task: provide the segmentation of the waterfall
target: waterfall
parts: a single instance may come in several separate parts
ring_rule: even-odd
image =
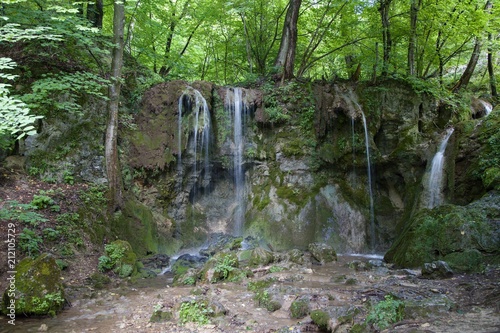
[[[444,155],[447,145],[448,141],[454,130],[453,128],[449,128],[447,131],[445,136],[439,147],[439,148],[432,160],[431,169],[427,185],[428,197],[427,208],[434,208],[442,203],[443,170],[444,160]]]
[[[188,87],[179,99],[178,104],[178,167],[179,177],[182,183],[182,174],[183,170],[182,163],[182,139],[185,128],[184,124],[187,120],[187,130],[189,134],[188,141],[188,149],[192,152],[193,156],[192,168],[194,177],[198,177],[198,154],[203,161],[202,165],[205,184],[210,175],[209,150],[211,125],[209,109],[206,100],[198,90]],[[183,110],[186,105],[187,110]]]
[[[366,153],[367,161],[368,188],[369,193],[370,207],[370,247],[373,252],[376,244],[375,239],[375,226],[374,207],[374,203],[372,185],[371,164],[370,157],[369,142],[368,129],[367,125],[366,118],[363,112],[361,111],[363,122],[365,138]]]
[[[493,108],[491,104],[485,101],[481,100],[478,101],[483,105],[485,111],[485,115],[487,116],[491,113]]]
[[[234,88],[227,91],[225,104],[227,109],[228,115],[231,121],[233,136],[232,156],[235,192],[236,206],[234,214],[234,227],[233,231],[234,235],[238,236],[242,235],[243,231],[246,201],[244,196],[245,182],[245,173],[243,160],[244,156],[245,138],[244,131],[246,118],[248,111],[243,102],[242,97],[242,88]]]

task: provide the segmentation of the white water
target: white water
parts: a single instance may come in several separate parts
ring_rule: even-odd
[[[367,159],[367,165],[368,185],[370,205],[370,247],[373,252],[376,244],[375,239],[375,225],[374,208],[374,204],[372,184],[371,165],[369,145],[368,127],[367,126],[366,118],[363,112],[361,111],[363,122],[365,138],[366,153]]]
[[[209,145],[211,126],[210,116],[207,102],[198,90],[188,87],[188,88],[179,99],[178,106],[179,110],[178,115],[178,172],[181,173],[183,169],[182,166],[182,146],[183,124],[183,115],[188,113],[190,111],[194,113],[194,114],[190,120],[189,129],[188,130],[193,133],[192,138],[189,139],[188,145],[193,153],[194,158],[193,165],[193,175],[197,175],[198,168],[197,166],[199,153],[203,160],[204,177],[208,178],[210,173],[209,154]],[[194,103],[187,112],[183,112],[183,100],[186,98],[194,98]],[[201,151],[197,150],[201,147]]]
[[[235,192],[237,205],[234,214],[234,221],[233,234],[237,236],[241,236],[243,232],[245,209],[245,199],[244,194],[245,184],[244,159],[245,136],[244,134],[245,122],[247,115],[247,109],[243,102],[241,88],[228,89],[226,96],[226,108],[231,121],[233,133],[233,146],[232,150],[233,166]]]
[[[443,198],[442,190],[443,184],[443,168],[445,159],[444,155],[448,142],[448,141],[454,130],[453,128],[449,128],[446,133],[445,137],[441,143],[437,152],[433,158],[429,177],[427,186],[428,196],[427,208],[433,208],[441,204],[442,204]]]
[[[485,101],[481,100],[478,101],[483,105],[483,106],[485,110],[486,116],[487,116],[492,112],[493,106],[489,103]]]

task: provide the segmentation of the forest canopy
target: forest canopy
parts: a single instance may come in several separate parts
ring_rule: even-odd
[[[479,54],[476,71],[476,82],[485,87],[489,86],[488,59],[490,54],[493,70],[497,65],[496,56],[499,46],[500,21],[499,8],[486,0],[451,1],[421,0],[358,0],[350,1],[328,0],[254,0],[250,1],[236,0],[126,0],[125,5],[126,14],[125,31],[125,53],[165,79],[205,80],[223,84],[254,80],[281,72],[276,66],[281,44],[290,26],[286,23],[290,7],[294,6],[298,9],[296,22],[291,22],[297,32],[294,48],[293,76],[315,79],[349,78],[370,79],[382,75],[410,76],[425,79],[436,79],[441,82],[455,84],[465,70],[474,52]],[[102,54],[108,48],[102,41],[112,34],[113,2],[109,0],[74,1],[36,0],[3,0],[1,4],[2,27],[14,27],[26,34],[63,36],[66,47],[83,47],[88,49],[89,67],[96,67],[105,72]]]

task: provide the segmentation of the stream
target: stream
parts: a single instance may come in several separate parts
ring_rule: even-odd
[[[15,326],[7,325],[7,317],[0,318],[0,332],[137,332],[188,332],[192,333],[227,332],[320,332],[309,316],[294,320],[290,316],[290,304],[300,296],[309,296],[311,309],[342,309],[355,307],[358,311],[350,323],[338,323],[335,332],[349,332],[354,322],[362,323],[368,312],[368,303],[383,300],[385,295],[390,294],[405,302],[405,318],[383,332],[461,332],[500,332],[500,269],[487,270],[482,274],[456,275],[447,279],[424,279],[418,270],[402,270],[392,268],[377,258],[363,256],[339,255],[337,262],[314,266],[310,262],[303,265],[283,265],[283,271],[271,273],[267,271],[256,272],[255,276],[238,283],[223,283],[176,287],[172,286],[172,277],[167,274],[148,279],[141,279],[135,282],[126,281],[105,290],[93,290],[89,285],[76,288],[68,291],[69,306],[54,318],[25,318],[17,316]],[[193,323],[180,324],[175,320],[160,322],[149,322],[155,306],[174,309],[180,300],[192,294],[194,289],[203,294],[224,308],[226,315],[212,319],[210,324],[201,326]],[[278,311],[271,312],[257,306],[254,300],[254,293],[247,289],[248,282],[271,278],[282,297],[282,306]]]

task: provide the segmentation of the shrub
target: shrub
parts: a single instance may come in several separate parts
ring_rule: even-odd
[[[205,325],[210,323],[209,317],[212,313],[212,310],[207,306],[206,302],[198,302],[193,300],[188,302],[183,302],[180,307],[179,318],[181,324],[184,324],[188,322],[193,322],[197,323],[201,325]]]
[[[392,324],[402,320],[404,317],[404,309],[405,305],[403,301],[396,300],[390,295],[386,295],[384,300],[377,303],[370,311],[366,319],[367,324],[372,324],[376,329],[383,330],[387,328]]]

